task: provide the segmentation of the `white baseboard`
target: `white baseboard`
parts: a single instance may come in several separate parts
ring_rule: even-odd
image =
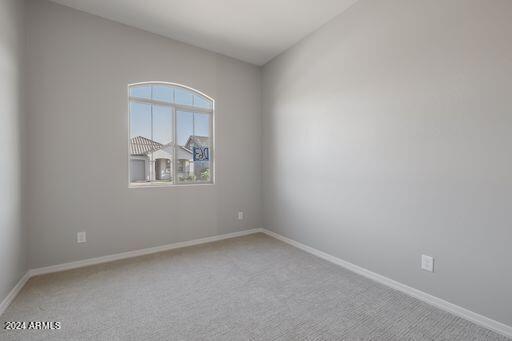
[[[218,241],[226,239],[238,237],[261,232],[263,229],[257,228],[242,231],[209,237],[159,246],[120,253],[116,254],[93,258],[56,265],[38,268],[29,270],[30,277],[45,274],[63,271],[77,268],[120,260],[145,255],[171,250],[191,246]]]
[[[0,317],[12,302],[28,280],[34,276],[73,269],[98,264],[171,250],[191,246],[262,232],[268,235],[300,249],[366,277],[409,295],[448,312],[466,319],[508,337],[512,337],[512,327],[486,317],[446,301],[388,278],[326,253],[313,248],[288,238],[266,229],[258,228],[248,230],[176,243],[155,247],[121,253],[51,266],[33,269],[29,270],[19,281],[7,296],[0,304]]]
[[[15,286],[0,304],[0,317],[16,297],[30,277],[29,273],[27,271],[22,277]]]
[[[463,318],[481,326],[508,337],[512,337],[512,327],[484,316],[476,313],[424,292],[401,283],[356,265],[301,243],[278,234],[272,231],[265,229],[261,229],[263,233],[275,238],[300,249],[321,258],[345,268],[349,270],[392,288],[402,292],[443,310]]]
[[[247,235],[256,233],[263,232],[261,228],[253,229],[209,237],[187,241],[174,243],[155,247],[126,252],[105,256],[93,258],[56,265],[32,269],[28,270],[27,272],[10,292],[7,296],[0,304],[0,316],[1,316],[17,295],[29,279],[34,276],[63,271],[68,270],[124,259],[166,251],[185,247],[203,244]]]

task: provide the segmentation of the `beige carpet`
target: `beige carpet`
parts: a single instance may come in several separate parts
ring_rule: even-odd
[[[62,330],[46,331],[31,330],[17,331],[0,331],[0,340],[466,340],[508,340],[497,334],[454,316],[264,235],[258,234],[95,266],[32,278],[2,317],[2,321],[60,321]]]

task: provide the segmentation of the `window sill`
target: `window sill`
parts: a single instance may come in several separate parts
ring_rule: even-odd
[[[176,184],[154,183],[129,183],[128,188],[132,189],[133,188],[160,188],[181,187],[185,187],[206,186],[210,186],[214,185],[214,182],[202,182],[200,183],[188,183]]]

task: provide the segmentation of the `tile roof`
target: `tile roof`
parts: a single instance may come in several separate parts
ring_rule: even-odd
[[[138,136],[130,139],[130,153],[133,155],[145,155],[152,152],[156,151],[162,148],[164,146],[163,145],[150,139],[140,136]]]

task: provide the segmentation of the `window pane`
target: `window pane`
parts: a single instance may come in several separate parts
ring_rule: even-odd
[[[130,136],[131,138],[139,136],[146,138],[151,139],[151,105],[142,103],[132,102],[130,104]]]
[[[210,137],[210,115],[208,114],[194,113],[194,147],[202,147],[203,149],[195,152],[200,154],[195,156],[194,167],[194,175],[197,182],[206,182],[210,181],[211,150],[210,149],[211,144]],[[202,161],[198,161],[198,159],[202,159],[206,159]]]
[[[170,107],[163,106],[153,105],[153,141],[157,142],[163,145],[167,145],[172,142],[172,112]]]
[[[152,95],[154,100],[156,100],[171,103],[173,102],[173,93],[174,89],[169,86],[161,85],[157,85],[153,86],[153,93]]]
[[[194,177],[197,183],[198,182],[207,182],[211,181],[210,161],[195,161],[194,164]]]
[[[193,104],[193,93],[185,89],[179,88],[175,88],[175,103],[178,104],[184,105],[188,105],[192,106]]]
[[[152,153],[151,174],[155,174],[151,180],[153,182],[172,182],[172,162],[174,151],[172,143],[172,136],[173,132],[172,125],[172,108],[165,106],[153,105],[153,141],[157,144]]]
[[[177,173],[177,180],[181,183],[187,183],[194,182],[194,165],[192,151],[193,119],[194,114],[190,112],[178,111],[176,112],[177,136],[177,162],[178,166]]]
[[[193,113],[189,112],[181,111],[176,112],[177,118],[176,116],[177,132],[177,141],[178,145],[187,147],[188,149],[187,143],[189,139],[193,134]]]
[[[150,162],[152,149],[151,130],[151,105],[133,102],[131,102],[130,105],[130,182],[144,182],[149,181],[151,177],[150,168]]]
[[[212,107],[212,102],[203,97],[198,95],[194,95],[194,106],[197,107],[209,109],[213,108]]]
[[[210,116],[211,115],[207,114],[194,113],[194,135],[198,138],[205,137],[209,137],[209,120]],[[209,144],[205,144],[201,143],[203,145],[207,145]]]
[[[130,89],[130,95],[131,97],[135,97],[147,99],[151,99],[151,86],[132,86]]]

